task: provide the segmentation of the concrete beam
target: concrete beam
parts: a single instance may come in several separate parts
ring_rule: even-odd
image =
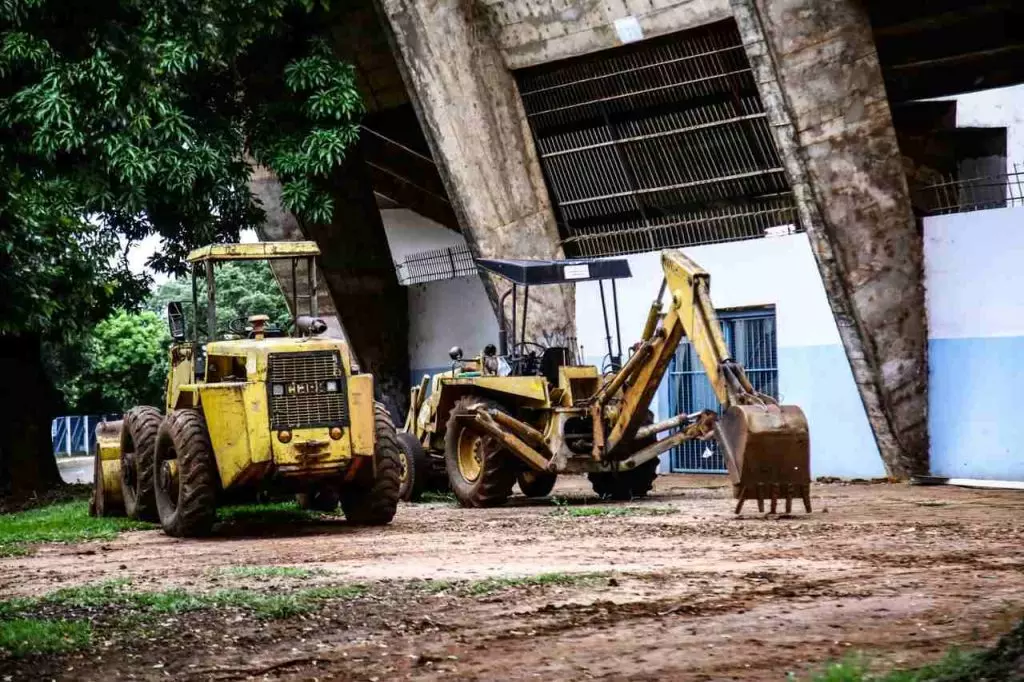
[[[547,259],[563,257],[558,231],[523,108],[513,78],[488,28],[485,8],[475,2],[444,0],[429,3],[418,0],[375,0],[404,79],[462,231],[475,257],[534,258]],[[574,291],[569,287],[540,287],[530,292],[528,337],[535,339],[561,338],[574,332]],[[504,282],[485,277],[483,283],[496,310]]]
[[[798,204],[801,220],[808,232],[839,331],[887,472],[897,479],[928,472],[927,400],[927,334],[923,279],[922,241],[910,200],[868,17],[858,0],[730,0]]]

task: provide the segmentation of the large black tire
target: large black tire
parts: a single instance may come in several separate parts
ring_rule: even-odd
[[[192,408],[172,411],[165,419],[159,430],[155,452],[156,501],[159,519],[165,533],[177,537],[192,537],[208,535],[216,519],[216,503],[218,472],[205,420],[201,412]],[[171,461],[176,461],[177,476],[171,476]]]
[[[532,470],[517,472],[516,480],[520,490],[526,497],[542,498],[548,496],[553,488],[557,479],[557,475],[553,474],[537,472]]]
[[[339,505],[340,495],[336,487],[330,486],[320,486],[295,495],[296,502],[301,509],[323,512],[327,513],[336,511]]]
[[[659,458],[655,458],[629,471],[610,473],[589,473],[588,477],[596,494],[602,499],[624,501],[645,497],[653,487],[653,483],[657,476]],[[635,452],[657,442],[657,436],[653,436],[640,440],[635,440],[629,452]],[[649,410],[642,424],[647,425],[654,423],[654,415]]]
[[[381,403],[375,403],[375,436],[376,476],[369,482],[357,479],[341,492],[341,506],[347,520],[351,523],[361,525],[384,525],[390,523],[396,512],[399,499],[400,479],[400,452],[395,429],[386,408]]]
[[[588,475],[594,491],[601,499],[625,501],[646,496],[653,486],[653,482],[657,477],[657,469],[659,460],[655,458],[629,471],[610,473],[592,473]]]
[[[406,432],[398,432],[397,439],[400,449],[402,476],[400,492],[400,499],[407,501],[418,501],[429,486],[431,474],[430,464],[425,450],[420,442],[413,434]]]
[[[478,434],[463,426],[457,417],[469,413],[475,407],[502,410],[501,406],[490,400],[469,396],[459,400],[452,408],[448,422],[445,439],[445,463],[451,489],[460,504],[465,507],[493,507],[503,505],[510,495],[515,481],[515,471],[507,453],[491,437]],[[460,451],[467,457],[472,454],[476,467],[467,461],[460,467]]]
[[[121,456],[121,485],[126,515],[132,518],[145,521],[157,521],[157,512],[155,496],[154,463],[154,452],[157,434],[163,418],[159,410],[150,406],[139,406],[131,409],[124,416],[120,442]]]

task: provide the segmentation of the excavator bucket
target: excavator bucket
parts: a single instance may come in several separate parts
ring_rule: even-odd
[[[785,499],[785,513],[791,512],[793,496],[801,498],[807,512],[811,511],[809,491],[810,485],[810,452],[808,423],[802,411],[797,405],[755,405],[730,406],[716,424],[715,434],[725,457],[737,504],[735,512],[739,514],[746,499],[757,499],[759,511],[764,512],[764,498],[770,498],[770,513],[776,513],[778,498]]]
[[[90,503],[90,514],[94,516],[121,516],[125,515],[121,486],[121,450],[120,445],[123,420],[103,422],[96,426],[97,448],[94,463],[94,486],[93,497]]]

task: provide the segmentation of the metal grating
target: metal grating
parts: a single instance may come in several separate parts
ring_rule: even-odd
[[[794,203],[735,23],[731,20],[566,62],[525,69],[516,75],[568,256],[599,256],[764,236],[766,228],[784,225],[798,226]]]
[[[914,193],[914,204],[924,215],[936,215],[1011,207],[1024,205],[1024,172],[1014,163],[1014,172],[986,177],[966,178],[947,176],[933,183],[916,189]]]
[[[406,285],[451,279],[477,274],[477,267],[471,252],[467,246],[461,246],[427,251],[415,253],[405,257],[402,263],[395,264],[398,278],[400,284]]]
[[[778,372],[775,315],[774,308],[739,311],[719,311],[718,315],[726,342],[733,357],[743,365],[749,379],[757,390],[778,399]],[[693,347],[685,338],[672,361],[669,373],[669,411],[673,414],[694,412],[705,409],[720,411],[721,407]],[[670,469],[674,472],[724,473],[727,467],[715,441],[707,441],[687,441],[670,452]]]
[[[346,381],[340,352],[333,350],[293,353],[273,353],[268,356],[267,388],[271,415],[271,426],[274,430],[330,426],[346,426],[349,422]],[[336,381],[336,391],[328,392],[327,381]],[[275,385],[282,387],[284,395],[274,396]]]

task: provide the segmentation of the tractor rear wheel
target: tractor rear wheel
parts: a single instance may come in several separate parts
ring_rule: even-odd
[[[395,428],[385,407],[379,403],[375,403],[375,437],[376,475],[370,484],[357,481],[341,492],[341,506],[347,520],[351,523],[361,525],[384,525],[389,523],[395,515],[399,499],[400,477],[400,454]]]
[[[418,501],[427,487],[431,472],[427,455],[421,443],[412,433],[401,432],[396,435],[400,450],[401,471],[402,475],[401,481],[400,498],[404,501]]]
[[[126,514],[131,518],[147,521],[157,521],[157,513],[154,489],[154,452],[157,435],[162,419],[161,411],[149,406],[139,406],[131,409],[124,416],[120,442],[121,458],[121,486]]]
[[[216,518],[217,468],[205,420],[201,412],[193,409],[180,409],[172,412],[166,417],[159,430],[155,452],[156,499],[160,522],[166,534],[178,537],[192,537],[209,534]]]
[[[452,491],[463,507],[494,507],[505,503],[511,493],[515,480],[515,472],[503,447],[492,437],[467,427],[461,418],[472,413],[476,408],[503,410],[495,401],[469,396],[459,400],[452,408],[448,422],[445,440],[446,468]]]
[[[516,477],[517,482],[521,492],[527,497],[532,497],[541,498],[549,495],[555,484],[557,478],[557,474],[552,474],[537,472],[533,470],[519,472]]]

